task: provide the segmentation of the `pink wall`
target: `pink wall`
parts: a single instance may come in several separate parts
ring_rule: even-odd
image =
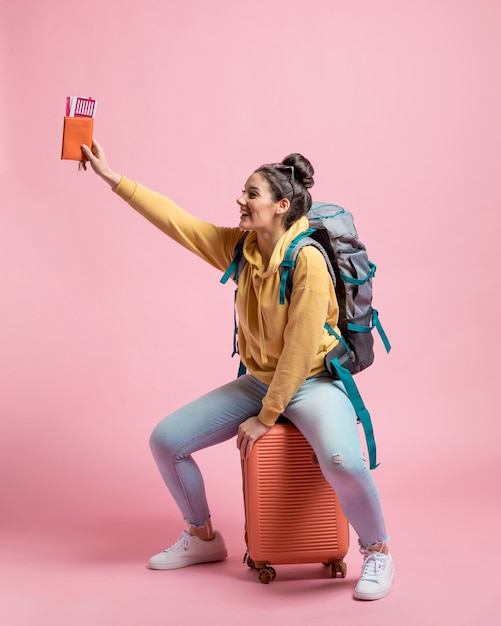
[[[220,286],[218,273],[188,255],[136,215],[89,172],[76,172],[76,164],[58,160],[66,95],[90,94],[99,100],[95,131],[114,168],[168,195],[199,216],[230,226],[238,221],[235,200],[248,173],[257,165],[299,150],[316,166],[315,198],[341,203],[356,214],[358,229],[378,267],[375,302],[395,349],[389,358],[378,348],[377,365],[358,380],[372,413],[383,464],[378,471],[382,488],[390,494],[419,483],[438,490],[465,465],[465,479],[473,465],[483,473],[498,454],[500,427],[495,403],[499,348],[497,242],[499,230],[500,166],[499,2],[426,0],[420,2],[312,0],[308,3],[291,0],[145,2],[88,1],[82,9],[54,0],[41,3],[3,3],[1,8],[0,189],[1,326],[0,363],[0,470],[3,518],[13,524],[109,515],[176,515],[147,450],[150,430],[165,413],[234,376],[237,364],[231,360],[232,288]],[[233,442],[203,454],[213,506],[225,506],[228,489],[238,491],[239,471]]]

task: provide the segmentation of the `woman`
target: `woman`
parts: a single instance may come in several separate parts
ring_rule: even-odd
[[[297,258],[292,291],[285,305],[279,305],[280,263],[290,241],[308,227],[307,212],[312,204],[309,189],[313,184],[313,168],[308,160],[299,154],[288,155],[281,163],[262,166],[250,175],[238,200],[240,218],[239,227],[218,227],[189,215],[164,196],[153,192],[113,171],[108,164],[101,146],[94,140],[92,149],[84,145],[82,149],[93,170],[136,210],[173,239],[223,272],[232,260],[236,244],[247,230],[243,253],[246,261],[240,276],[236,304],[239,321],[238,341],[241,359],[249,372],[173,413],[158,424],[151,437],[151,449],[162,476],[188,525],[174,545],[151,558],[148,566],[153,569],[174,569],[198,563],[223,560],[227,555],[224,539],[213,528],[202,477],[192,455],[196,451],[235,437],[242,458],[248,457],[255,441],[267,433],[281,414],[287,417],[304,435],[311,444],[326,478],[337,493],[346,516],[358,535],[363,557],[362,574],[354,593],[355,598],[369,600],[382,598],[390,592],[394,576],[393,562],[388,550],[387,537],[378,493],[363,455],[354,411],[341,382],[332,380],[325,372],[324,356],[338,341],[324,329],[324,322],[336,329],[339,313],[335,291],[322,254],[312,246],[303,247]]]

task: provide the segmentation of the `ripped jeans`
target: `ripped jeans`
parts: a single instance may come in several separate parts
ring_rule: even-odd
[[[387,537],[378,492],[363,454],[355,412],[341,382],[335,381],[327,375],[320,375],[306,380],[282,414],[300,430],[313,448],[325,477],[336,492],[348,520],[358,535],[360,544],[364,547],[386,541]],[[194,452],[227,440],[236,436],[239,425],[248,418],[259,413],[268,386],[249,375],[244,375],[212,391],[171,414],[159,423],[152,433],[150,442],[152,453],[164,480],[186,521],[196,526],[203,526],[210,516],[202,475],[192,456]]]

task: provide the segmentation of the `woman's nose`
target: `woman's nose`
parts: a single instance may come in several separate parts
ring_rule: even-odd
[[[244,206],[245,204],[244,194],[241,195],[241,196],[237,198],[237,204],[240,206]]]

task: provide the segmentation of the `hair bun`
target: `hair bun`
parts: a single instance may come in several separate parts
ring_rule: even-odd
[[[294,167],[294,178],[307,189],[312,187],[314,184],[313,174],[314,176],[314,169],[309,160],[299,153],[294,153],[287,156],[283,159],[282,164],[292,166]]]
[[[304,187],[308,189],[309,188],[310,188],[314,185],[314,181],[313,177],[309,176],[311,177],[306,177],[301,181]]]

